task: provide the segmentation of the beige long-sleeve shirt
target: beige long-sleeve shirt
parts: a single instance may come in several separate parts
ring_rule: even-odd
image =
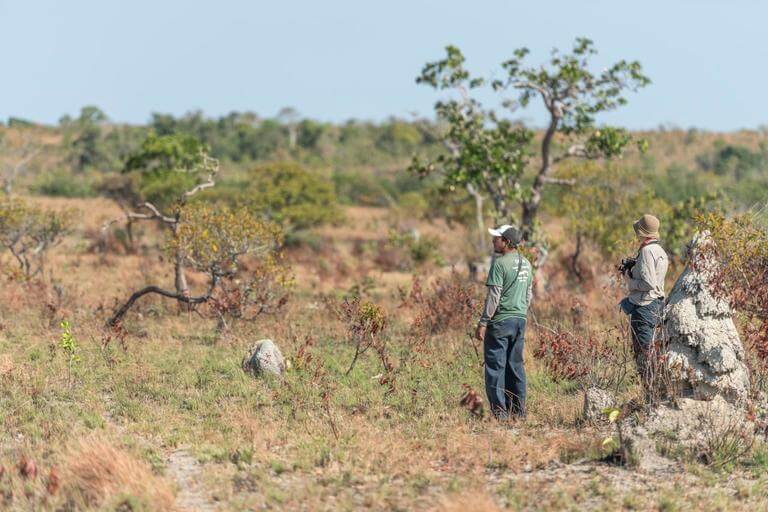
[[[661,245],[655,243],[644,246],[640,251],[635,265],[626,277],[629,292],[628,297],[629,301],[640,306],[646,305],[657,299],[664,299],[664,290],[665,278],[669,263],[668,257]]]

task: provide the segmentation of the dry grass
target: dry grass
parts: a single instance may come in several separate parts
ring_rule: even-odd
[[[175,497],[171,487],[164,479],[153,474],[148,464],[139,460],[105,440],[97,437],[91,437],[75,443],[70,449],[62,464],[61,477],[63,483],[62,492],[67,502],[78,508],[118,508],[122,503],[129,503],[133,508],[138,504],[146,510],[169,511],[174,510]]]
[[[443,499],[441,504],[433,509],[436,512],[497,512],[501,510],[491,497],[482,489],[475,489],[475,490],[449,496]]]
[[[101,201],[68,201],[60,206],[78,205],[84,212],[81,229],[52,254],[54,274],[66,300],[52,313],[47,305],[55,296],[53,286],[4,280],[0,289],[0,463],[7,471],[0,479],[0,506],[12,510],[58,510],[68,501],[82,508],[111,510],[127,499],[139,510],[168,510],[174,508],[167,454],[181,446],[201,461],[206,498],[224,510],[282,509],[327,510],[373,509],[496,510],[501,506],[520,510],[621,509],[625,494],[640,492],[640,502],[654,508],[671,484],[648,476],[639,491],[611,483],[590,486],[594,473],[566,473],[574,460],[595,469],[603,432],[579,424],[581,397],[576,383],[555,381],[541,362],[530,356],[538,343],[538,327],[531,321],[526,342],[530,420],[511,429],[472,416],[459,405],[464,383],[483,394],[482,371],[465,333],[471,326],[455,327],[427,337],[414,355],[411,343],[417,310],[402,307],[398,286],[411,287],[410,273],[384,274],[354,254],[355,237],[387,237],[386,210],[351,210],[347,218],[363,220],[347,234],[344,226],[323,229],[332,250],[327,254],[302,247],[290,255],[296,259],[297,289],[284,315],[239,325],[227,340],[215,338],[213,322],[179,310],[163,300],[145,300],[127,318],[128,335],[125,346],[115,342],[103,347],[103,321],[116,300],[146,282],[167,282],[166,267],[151,250],[148,256],[88,253],[83,231],[114,213]],[[349,376],[343,374],[353,356],[342,325],[325,308],[323,293],[342,293],[366,274],[377,280],[368,297],[384,308],[391,319],[388,341],[397,372],[394,392],[379,383],[380,361],[366,353]],[[550,278],[550,295],[536,307],[537,322],[586,331],[606,330],[617,321],[614,305],[618,289],[595,280],[577,293],[584,303],[582,311],[573,311],[574,288],[560,270]],[[322,365],[327,378],[294,367],[282,382],[248,378],[239,363],[254,339],[274,338],[286,357],[294,360],[306,337],[316,338],[311,361]],[[66,382],[66,356],[56,347],[60,333],[57,320],[70,319],[79,348],[71,385]],[[37,479],[23,478],[16,469],[21,454],[36,461]],[[47,490],[50,471],[56,467],[62,488],[54,495]],[[451,273],[447,268],[423,270],[426,291],[436,276]],[[316,268],[321,257],[348,270],[342,277],[331,265],[324,274]],[[714,482],[727,496],[716,503],[733,505],[727,481]],[[757,506],[760,491],[753,491],[743,502]],[[698,504],[685,493],[676,502]],[[624,470],[610,466],[609,470],[624,479]]]

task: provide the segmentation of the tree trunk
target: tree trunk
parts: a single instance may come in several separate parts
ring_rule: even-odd
[[[189,295],[189,290],[188,285],[186,280],[185,271],[181,254],[177,252],[175,256],[174,268],[175,276],[175,288],[177,293],[181,295]]]
[[[529,240],[533,234],[538,214],[538,210],[541,202],[541,192],[534,190],[530,200],[524,202],[522,206],[522,230],[524,239]]]
[[[475,202],[475,210],[478,233],[478,240],[476,248],[477,248],[479,254],[484,254],[487,249],[487,237],[484,235],[485,231],[485,223],[483,211],[484,199],[482,195],[473,185],[468,183],[466,186],[468,192],[473,198]]]
[[[576,239],[576,245],[574,253],[571,258],[571,267],[572,271],[577,278],[579,282],[583,282],[583,276],[579,267],[578,260],[580,256],[582,247],[582,234],[579,232],[577,232]]]
[[[183,256],[180,250],[177,249],[174,258],[174,274],[175,278],[174,283],[176,291],[178,295],[188,297],[189,295],[189,289],[186,278],[183,260]],[[172,230],[174,238],[178,238],[179,218],[178,212],[176,216],[176,221],[172,226]]]
[[[533,234],[542,198],[542,191],[546,183],[547,178],[552,169],[552,165],[550,153],[552,140],[557,130],[560,118],[550,106],[550,122],[541,143],[541,166],[532,186],[531,191],[531,196],[528,200],[523,202],[522,208],[523,212],[522,221],[523,235],[527,240]]]
[[[126,223],[127,250],[128,254],[135,254],[136,251],[133,228],[134,221],[129,217]]]

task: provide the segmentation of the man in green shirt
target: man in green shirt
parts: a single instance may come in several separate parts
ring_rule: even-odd
[[[505,225],[495,229],[488,229],[493,238],[493,244],[496,256],[491,266],[487,281],[488,293],[481,318],[475,334],[484,344],[485,378],[486,391],[492,412],[498,420],[507,420],[511,415],[520,418],[525,417],[526,383],[523,354],[525,330],[528,306],[531,300],[533,276],[531,263],[517,251],[521,240],[521,231],[511,226]]]

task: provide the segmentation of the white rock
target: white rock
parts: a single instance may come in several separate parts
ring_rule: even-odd
[[[610,391],[595,387],[590,387],[584,392],[583,415],[585,419],[593,421],[605,419],[604,410],[616,406],[616,397]]]
[[[738,405],[727,402],[721,395],[715,395],[714,399],[709,401],[684,398],[677,400],[675,404],[661,404],[649,411],[647,416],[641,424],[624,426],[623,435],[625,457],[640,470],[655,471],[669,467],[673,462],[662,457],[658,450],[660,441],[665,441],[674,446],[683,448],[695,453],[705,449],[721,436],[743,439],[745,446],[749,444],[754,432],[754,424],[747,419],[745,410]]]
[[[259,341],[252,347],[247,356],[243,359],[242,366],[245,372],[253,373],[256,377],[265,374],[269,374],[280,377],[283,373],[285,369],[285,361],[281,352],[275,343],[270,339],[264,339]]]

